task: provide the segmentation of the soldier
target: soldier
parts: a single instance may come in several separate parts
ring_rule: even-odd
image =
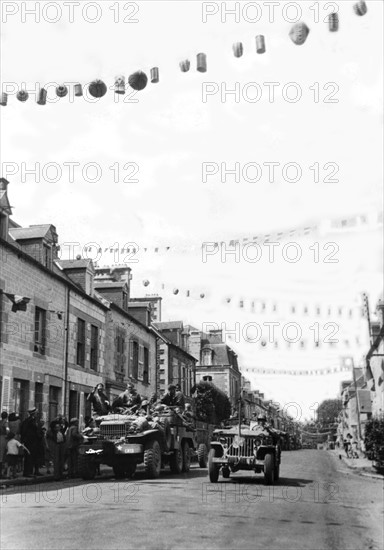
[[[93,406],[94,413],[95,413],[99,416],[107,415],[110,409],[110,404],[104,392],[104,386],[101,382],[95,386],[93,391],[88,395],[87,400],[91,402]]]
[[[141,404],[141,396],[137,392],[132,382],[127,384],[127,389],[123,392],[113,401],[112,405],[112,409],[119,408],[125,408],[138,409]]]
[[[171,383],[168,387],[168,391],[167,392],[161,400],[161,403],[168,406],[177,406],[176,397],[176,386],[172,384]]]

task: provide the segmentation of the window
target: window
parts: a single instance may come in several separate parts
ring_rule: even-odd
[[[54,386],[50,386],[49,389],[49,420],[50,422],[55,419],[58,415],[60,396],[61,388]]]
[[[135,379],[139,378],[138,377],[138,369],[139,353],[139,349],[138,342],[136,341],[131,341],[130,344],[130,375]]]
[[[144,368],[144,346],[140,344],[139,347],[138,369],[138,373],[137,378],[139,380],[143,380]]]
[[[25,416],[29,407],[29,381],[24,380],[15,378],[13,383],[14,397],[14,410],[17,411],[21,418]]]
[[[149,383],[149,349],[146,347],[144,347],[144,362],[143,381],[145,383]]]
[[[179,366],[177,358],[172,358],[172,378],[171,383],[174,384],[179,384],[180,380],[179,370]]]
[[[212,350],[208,348],[202,350],[202,365],[205,366],[211,366],[212,364]]]
[[[34,347],[34,351],[43,355],[45,354],[46,338],[46,311],[36,306],[35,311],[35,334]]]
[[[77,320],[77,347],[76,364],[84,368],[85,362],[85,321],[79,318]]]
[[[35,406],[41,418],[43,411],[43,384],[36,381],[35,386]]]
[[[116,361],[115,370],[119,372],[124,372],[124,368],[125,358],[124,354],[125,350],[125,333],[120,329],[117,330],[116,339]]]
[[[70,389],[69,396],[69,418],[77,418],[79,415],[79,395],[77,391],[71,390]]]
[[[43,263],[47,268],[51,268],[51,248],[46,245],[44,245],[43,248],[44,254]]]
[[[90,360],[90,367],[91,369],[96,371],[97,370],[98,362],[98,327],[93,325],[91,325],[91,339]]]

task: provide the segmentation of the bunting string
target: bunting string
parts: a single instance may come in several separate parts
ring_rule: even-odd
[[[141,91],[146,88],[149,79],[152,84],[160,83],[160,72],[159,67],[152,67],[150,70],[150,79],[144,71],[139,70],[129,75],[127,85],[125,76],[121,74],[115,77],[114,85],[112,87],[116,95],[124,95],[128,87],[135,91]],[[310,34],[310,28],[302,21],[294,24],[289,31],[288,36],[295,45],[300,46],[306,42]],[[108,88],[104,81],[100,79],[96,79],[86,86],[87,93],[94,98],[102,98],[107,94]],[[328,31],[332,33],[339,31],[339,14],[335,12],[328,14]],[[204,74],[207,70],[207,55],[201,52],[196,55],[196,71]],[[267,50],[266,43],[266,39],[264,35],[258,35],[256,38],[256,51],[257,55],[266,54]],[[365,0],[360,0],[353,5],[354,12],[358,16],[363,16],[368,12]],[[62,99],[70,95],[68,86],[64,84],[56,86],[55,93],[56,97]],[[47,88],[41,87],[37,95],[37,99],[36,104],[44,106],[47,102]],[[244,52],[243,42],[238,42],[232,45],[233,55],[237,58],[242,57]],[[82,97],[84,94],[84,86],[80,83],[76,83],[71,86],[75,97]],[[191,63],[189,59],[185,59],[179,62],[179,68],[184,74],[190,71]],[[24,103],[28,100],[29,95],[26,89],[20,89],[16,95],[17,100]],[[8,92],[1,91],[0,100],[0,105],[5,107],[8,102]]]

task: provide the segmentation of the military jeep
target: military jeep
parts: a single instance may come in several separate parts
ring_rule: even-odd
[[[190,468],[191,454],[196,446],[193,431],[188,430],[183,424],[179,416],[172,411],[161,415],[159,427],[146,429],[137,433],[132,433],[132,418],[119,414],[112,414],[102,417],[99,427],[99,433],[86,439],[79,449],[80,457],[80,474],[83,479],[94,479],[99,464],[105,464],[112,467],[116,478],[132,477],[135,472],[137,465],[144,463],[145,472],[149,478],[157,478],[163,465],[169,464],[172,473],[188,472]]]
[[[249,425],[233,426],[215,430],[210,444],[211,448],[208,458],[208,474],[211,482],[218,482],[220,470],[223,478],[229,478],[231,474],[241,470],[252,470],[256,473],[263,473],[266,485],[273,485],[279,478],[281,455],[278,431],[263,427],[255,423]]]

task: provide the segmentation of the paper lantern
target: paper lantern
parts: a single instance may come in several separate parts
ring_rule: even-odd
[[[56,95],[59,97],[65,97],[68,93],[68,89],[65,85],[61,85],[56,88]]]
[[[302,22],[297,22],[299,23],[294,24],[290,31],[289,35],[292,41],[297,45],[303,45],[306,40],[310,31],[306,24]]]
[[[200,54],[197,54],[197,71],[202,72],[206,72],[207,70],[207,65],[206,54],[202,53],[198,53]]]
[[[180,68],[182,72],[188,72],[190,68],[190,61],[187,59],[182,61],[179,64]]]
[[[139,91],[143,90],[146,86],[148,81],[148,77],[147,76],[144,72],[140,71],[136,71],[136,72],[129,76],[128,81],[129,85],[135,90]]]
[[[367,12],[367,6],[365,2],[366,1],[361,0],[360,1],[355,4],[354,4],[353,8],[356,14],[360,16],[362,16],[366,14]]]
[[[83,96],[82,84],[78,83],[74,85],[74,95],[77,97]]]
[[[333,13],[329,14],[328,22],[329,26],[329,31],[332,32],[337,32],[339,28],[339,17],[337,13]]]
[[[265,45],[265,39],[263,35],[260,35],[256,36],[256,50],[258,54],[262,54],[265,53],[266,50]]]
[[[231,298],[227,298],[226,300],[228,304],[229,303],[231,302]]]
[[[107,90],[107,86],[106,85],[103,81],[98,79],[91,82],[89,86],[89,92],[93,97],[98,98],[102,97],[106,94]]]
[[[119,75],[115,77],[115,93],[120,94],[125,94],[125,78],[123,75]]]
[[[242,56],[243,54],[243,44],[240,42],[233,44],[233,50],[234,56],[238,58]]]
[[[7,104],[8,98],[8,94],[3,92],[0,96],[0,105],[2,106],[6,106]]]
[[[200,299],[201,297],[203,299],[205,296],[204,292],[203,294],[202,292],[200,295]]]
[[[39,94],[37,104],[41,105],[45,105],[46,103],[47,94],[47,90],[43,88],[41,88],[39,92]]]
[[[148,286],[150,283],[150,281],[148,280],[144,280],[143,283],[144,286]]]
[[[173,294],[177,295],[179,292],[179,290],[175,288],[173,291]]]
[[[27,101],[27,100],[29,96],[28,92],[25,90],[20,90],[17,94],[17,96],[16,96],[19,101],[23,102]]]
[[[263,340],[262,339],[261,344],[264,348],[266,346],[266,342],[267,341]]]
[[[152,67],[150,71],[150,77],[151,83],[158,83],[159,81],[159,71],[158,67]]]

